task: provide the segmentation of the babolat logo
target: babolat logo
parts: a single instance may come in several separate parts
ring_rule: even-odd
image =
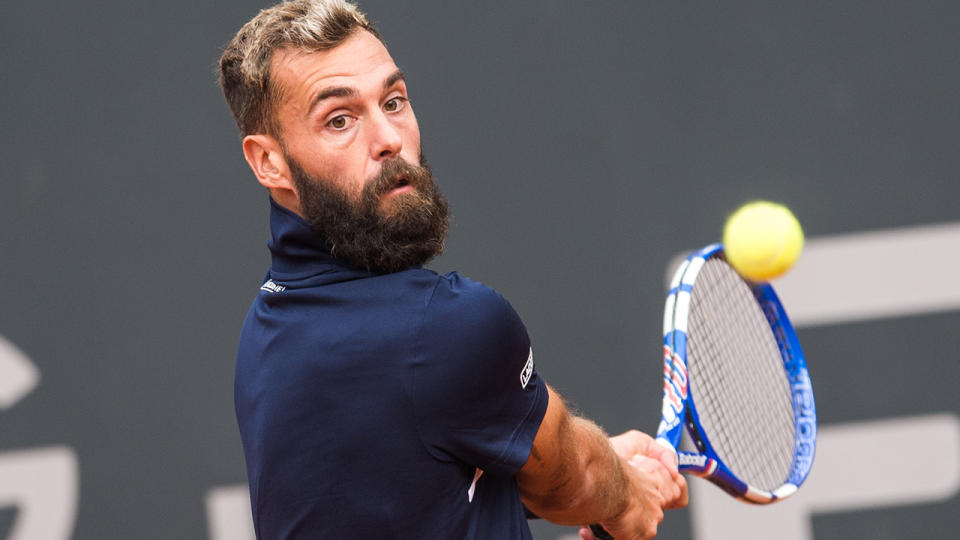
[[[678,453],[678,461],[679,465],[690,465],[700,467],[704,467],[707,461],[707,457],[703,455],[694,454]]]
[[[260,290],[268,292],[283,292],[286,288],[285,286],[279,285],[272,281],[272,279],[264,283],[260,288]]]

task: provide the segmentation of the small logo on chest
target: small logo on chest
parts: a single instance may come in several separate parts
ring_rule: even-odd
[[[285,291],[286,287],[285,286],[279,285],[272,281],[272,279],[265,282],[260,288],[260,290],[268,292],[273,292],[273,293]]]

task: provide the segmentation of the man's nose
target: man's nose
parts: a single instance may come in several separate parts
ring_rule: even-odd
[[[403,141],[399,130],[384,113],[380,112],[372,117],[371,152],[373,160],[381,160],[399,155],[402,148]]]

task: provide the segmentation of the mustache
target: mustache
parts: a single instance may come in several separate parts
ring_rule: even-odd
[[[379,173],[364,187],[365,197],[381,197],[397,187],[408,185],[414,187],[417,191],[422,191],[430,185],[432,173],[422,154],[420,160],[420,165],[413,165],[400,157],[390,158],[384,162]]]

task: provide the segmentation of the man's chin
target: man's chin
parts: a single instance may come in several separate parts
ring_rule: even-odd
[[[382,195],[380,203],[381,209],[391,206],[398,202],[405,197],[418,195],[418,191],[413,185],[403,185],[395,188]]]
[[[382,215],[387,216],[393,216],[405,209],[419,206],[424,203],[424,196],[417,188],[411,185],[406,185],[393,189],[381,196],[379,203],[379,209]]]

